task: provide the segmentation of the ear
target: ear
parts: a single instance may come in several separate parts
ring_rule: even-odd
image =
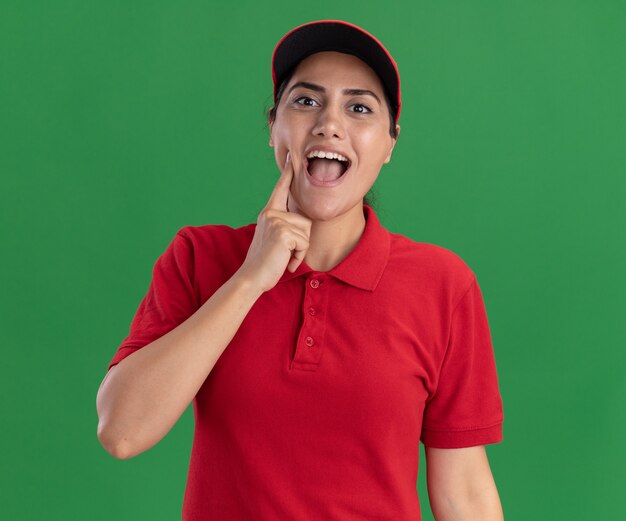
[[[269,145],[270,147],[274,147],[274,145],[272,137],[273,121],[268,121],[268,125],[270,130],[270,134]]]
[[[392,152],[394,148],[398,138],[400,134],[400,126],[396,124],[396,137],[392,139],[391,150],[390,148],[389,153],[387,157],[385,158],[384,163],[385,164],[389,163],[391,159]]]

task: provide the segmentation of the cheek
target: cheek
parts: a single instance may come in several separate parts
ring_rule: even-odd
[[[272,135],[275,151],[277,157],[284,157],[286,151],[292,148],[292,134],[287,130],[287,126],[282,121],[275,123],[273,128]]]
[[[275,122],[273,129],[272,136],[276,154],[278,158],[284,158],[288,149],[292,155],[298,157],[302,150],[304,145],[306,130],[306,125],[294,118],[292,119],[284,116]]]
[[[358,134],[359,147],[362,152],[361,160],[373,168],[379,169],[382,167],[391,147],[391,141],[387,128],[385,133],[378,129],[373,129],[364,129]]]
[[[281,111],[277,115],[274,125],[274,139],[284,143],[290,141],[291,137],[298,128],[297,121],[292,120],[295,118],[291,117],[290,116],[289,112]]]

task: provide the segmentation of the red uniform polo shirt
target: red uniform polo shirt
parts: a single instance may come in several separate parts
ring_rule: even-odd
[[[276,286],[257,300],[193,400],[195,431],[182,513],[183,521],[274,521],[278,520],[317,521],[415,521],[421,519],[417,486],[419,441],[430,447],[455,448],[501,442],[503,414],[489,327],[483,300],[475,275],[459,256],[441,246],[413,241],[383,228],[371,207],[363,206],[367,225],[358,244],[342,262],[328,272],[314,271],[303,262],[294,274],[286,271]],[[151,285],[109,367],[172,329],[194,313],[243,263],[257,224],[234,228],[224,225],[184,226],[155,263]]]

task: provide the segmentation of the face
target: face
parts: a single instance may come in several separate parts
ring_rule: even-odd
[[[291,156],[294,169],[289,201],[289,209],[315,220],[327,221],[360,208],[363,198],[375,181],[383,164],[389,162],[396,141],[389,133],[389,114],[382,85],[376,73],[356,56],[335,52],[315,53],[300,62],[285,89],[276,111],[276,118],[270,125],[270,145],[274,147],[277,164],[282,170],[288,151]],[[320,153],[341,155],[347,162],[313,156]]]

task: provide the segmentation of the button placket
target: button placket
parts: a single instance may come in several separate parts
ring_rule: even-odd
[[[296,369],[311,370],[316,370],[322,355],[325,326],[325,313],[328,294],[327,279],[318,275],[312,275],[310,279],[305,282],[305,292],[302,307],[303,322],[299,334],[295,354],[291,367]]]

